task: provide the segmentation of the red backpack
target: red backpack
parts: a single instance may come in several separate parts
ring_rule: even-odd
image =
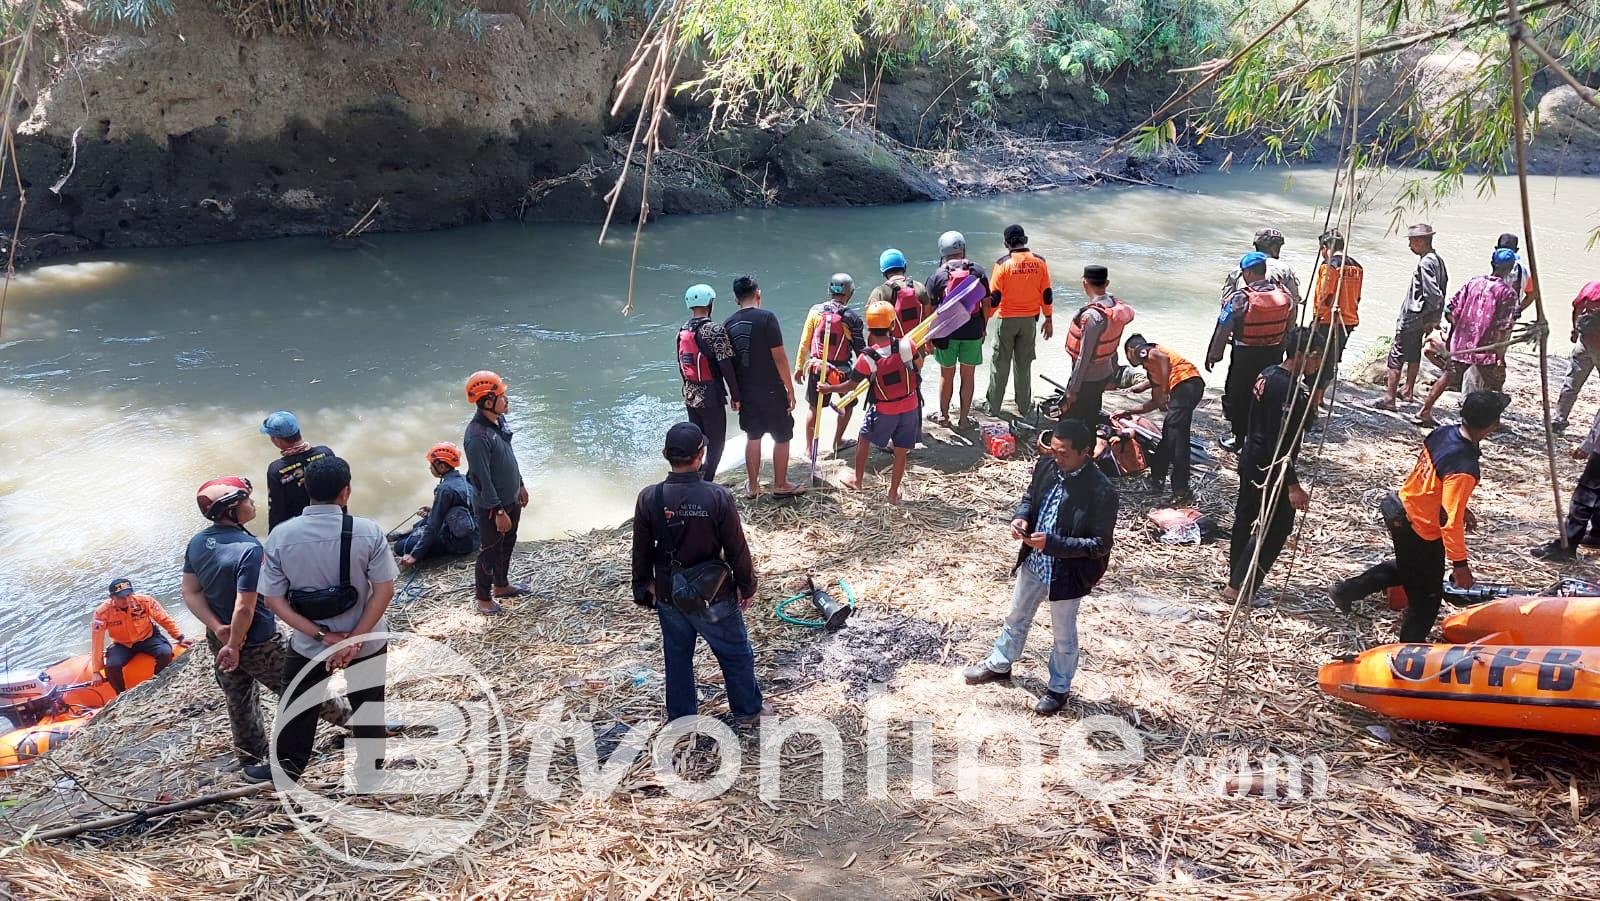
[[[704,319],[691,319],[678,332],[678,363],[681,375],[685,381],[703,383],[712,381],[714,376],[710,358],[706,355],[700,345],[698,334],[699,327],[710,320]]]
[[[909,277],[898,277],[886,283],[894,290],[893,303],[896,315],[895,326],[890,330],[894,338],[902,338],[920,324],[923,318],[923,305],[917,293],[915,283]]]

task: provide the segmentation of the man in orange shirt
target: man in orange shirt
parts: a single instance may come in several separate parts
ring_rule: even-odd
[[[119,578],[111,583],[108,590],[109,598],[96,609],[92,624],[92,659],[95,670],[104,669],[107,680],[119,694],[126,690],[123,668],[138,652],[148,653],[156,659],[154,671],[157,675],[172,662],[174,654],[172,644],[153,627],[157,625],[180,644],[185,642],[184,636],[158,601],[151,596],[134,594],[131,579]],[[109,649],[105,648],[105,639],[109,634],[112,644]]]
[[[1337,608],[1349,612],[1355,600],[1396,585],[1404,587],[1408,601],[1399,632],[1400,642],[1425,642],[1435,622],[1441,602],[1446,558],[1450,563],[1454,585],[1469,589],[1475,584],[1464,537],[1469,498],[1480,480],[1480,443],[1500,427],[1500,418],[1511,398],[1495,391],[1474,391],[1461,404],[1461,424],[1439,426],[1429,434],[1412,471],[1398,492],[1387,495],[1381,508],[1395,547],[1395,558],[1376,565],[1359,576],[1336,583],[1330,594]]]
[[[990,363],[990,383],[987,395],[988,413],[998,416],[1005,396],[1008,378],[1015,372],[1015,400],[1018,416],[1025,418],[1031,413],[1031,365],[1036,356],[1036,324],[1043,315],[1043,337],[1048,341],[1053,335],[1052,310],[1053,297],[1048,266],[1044,258],[1029,249],[1027,236],[1021,226],[1013,224],[1004,229],[1003,238],[1009,252],[997,261],[990,283],[989,309],[998,319],[997,340]]]

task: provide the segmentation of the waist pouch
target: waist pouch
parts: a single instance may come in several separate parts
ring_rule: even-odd
[[[342,519],[340,547],[340,585],[331,588],[303,589],[290,588],[285,598],[295,612],[312,621],[328,620],[346,612],[355,606],[360,597],[351,582],[350,566],[353,526],[353,518],[347,514]]]
[[[671,604],[685,614],[702,614],[718,600],[732,574],[730,569],[722,560],[712,559],[686,568],[672,567],[671,592]]]

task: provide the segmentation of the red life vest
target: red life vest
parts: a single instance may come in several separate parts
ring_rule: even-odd
[[[704,383],[713,381],[714,377],[711,358],[703,352],[698,337],[698,329],[710,319],[699,318],[689,320],[678,332],[678,363],[682,378],[688,382]]]
[[[816,309],[819,314],[818,322],[812,334],[810,353],[811,359],[825,359],[830,363],[838,363],[847,362],[851,355],[849,330],[843,318],[844,306],[831,300],[818,305]]]
[[[983,289],[982,281],[977,278],[975,266],[969,259],[948,260],[940,266],[947,274],[942,300],[960,299],[963,308],[971,315],[977,314],[987,293]]]
[[[1240,332],[1236,337],[1237,343],[1247,346],[1268,347],[1282,344],[1286,337],[1293,315],[1293,302],[1286,290],[1275,284],[1269,284],[1264,290],[1250,285],[1243,289],[1247,299],[1247,305]]]
[[[1079,309],[1070,322],[1065,348],[1074,360],[1079,359],[1083,334],[1082,318],[1085,312],[1092,308],[1097,308],[1106,316],[1107,325],[1094,349],[1090,362],[1100,362],[1115,358],[1124,329],[1134,318],[1135,312],[1131,305],[1110,295],[1106,295],[1113,303],[1109,305],[1096,303],[1090,303]]]
[[[918,296],[914,282],[908,277],[900,276],[888,281],[887,285],[895,292],[892,301],[897,317],[890,333],[896,338],[903,337],[918,326],[923,318],[923,305]]]
[[[875,408],[883,414],[904,413],[916,408],[918,401],[912,366],[916,349],[911,344],[892,338],[889,344],[871,347],[856,359],[855,370],[871,378],[870,398]]]

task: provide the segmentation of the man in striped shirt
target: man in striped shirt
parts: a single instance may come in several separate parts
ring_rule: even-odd
[[[1475,584],[1464,535],[1469,498],[1480,480],[1480,443],[1500,427],[1500,417],[1511,398],[1493,390],[1469,393],[1461,405],[1461,424],[1440,426],[1428,434],[1414,468],[1398,492],[1386,497],[1381,508],[1394,545],[1395,558],[1376,565],[1357,577],[1336,583],[1330,594],[1337,608],[1349,612],[1355,600],[1394,586],[1403,586],[1408,600],[1398,636],[1401,642],[1425,642],[1435,622],[1442,599],[1446,559],[1450,563],[1453,584],[1466,589]]]

